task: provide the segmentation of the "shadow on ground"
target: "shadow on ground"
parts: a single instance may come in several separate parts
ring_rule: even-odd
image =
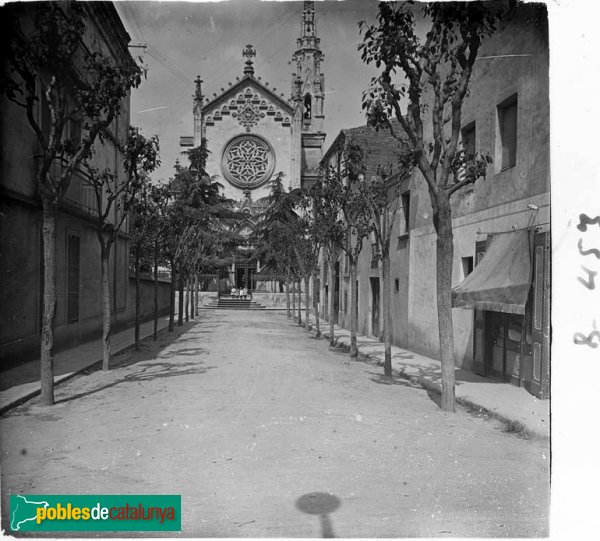
[[[296,507],[301,511],[307,514],[319,516],[320,525],[322,538],[335,538],[332,522],[329,515],[340,507],[342,501],[336,496],[330,493],[314,492],[299,497],[296,501]]]
[[[205,367],[203,361],[191,359],[207,355],[207,350],[203,348],[197,348],[185,347],[185,343],[193,340],[193,334],[200,332],[213,332],[207,329],[218,327],[218,325],[210,325],[198,320],[191,320],[180,327],[176,325],[171,333],[166,328],[159,331],[156,342],[151,336],[143,340],[140,345],[140,349],[136,351],[132,346],[111,357],[110,373],[114,373],[117,379],[101,386],[71,396],[57,397],[56,404],[69,402],[104,391],[119,384],[197,374],[201,374],[214,367]],[[86,376],[102,371],[102,362],[100,361],[81,372],[77,377]],[[117,371],[133,365],[140,365],[140,370],[119,378]],[[169,361],[177,356],[188,357],[190,361]]]
[[[391,386],[400,386],[421,389],[420,386],[398,376],[387,376],[383,373],[367,372],[372,376],[370,380],[377,384]]]
[[[134,373],[126,375],[111,382],[81,393],[57,400],[55,404],[65,403],[95,394],[124,383],[128,383],[141,382],[164,378],[176,377],[197,374],[202,374],[216,367],[212,366],[199,366],[204,363],[189,361],[185,362],[170,363],[166,362],[155,362],[147,364]]]

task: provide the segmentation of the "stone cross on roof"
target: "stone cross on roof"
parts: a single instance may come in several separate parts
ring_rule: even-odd
[[[205,82],[201,79],[200,75],[198,75],[195,80],[196,91],[195,92],[195,96],[197,99],[201,99],[203,97],[202,94],[201,86],[202,82]]]
[[[245,75],[254,75],[254,71],[252,57],[256,57],[256,50],[251,44],[247,44],[242,54],[246,58],[244,72]]]

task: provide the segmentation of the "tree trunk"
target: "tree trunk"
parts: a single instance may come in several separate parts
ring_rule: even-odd
[[[184,304],[184,276],[183,272],[179,272],[178,281],[179,290],[178,303],[178,319],[177,326],[183,326]]]
[[[319,306],[321,298],[320,295],[321,292],[316,290],[317,279],[316,281],[315,277],[317,275],[316,271],[313,277],[313,301],[315,316],[315,327],[316,337],[319,338],[321,333],[320,332],[320,313]],[[320,287],[320,280],[319,285]]]
[[[335,280],[334,271],[334,261],[331,256],[328,267],[329,271],[328,284],[328,303],[329,325],[329,343],[330,347],[335,347],[334,324],[334,299],[335,289],[334,278]]]
[[[309,283],[309,275],[304,277],[305,293],[305,326],[306,330],[309,330],[310,324],[309,316],[310,310],[310,306]]]
[[[380,322],[379,337],[378,337],[381,342],[385,342],[385,329],[386,327],[384,303],[380,301],[380,311],[379,318]],[[384,279],[383,260],[378,266],[380,281],[382,285],[382,295],[383,293],[383,285],[385,278]],[[389,271],[388,274],[389,277]]]
[[[319,297],[318,301],[319,303],[319,312],[324,315],[326,321],[328,312],[327,311],[327,307],[325,303],[326,295],[326,259],[323,253],[323,262],[322,267],[319,271],[320,285]],[[321,312],[320,308],[323,307]]]
[[[157,340],[158,326],[158,317],[159,313],[158,306],[158,240],[156,238],[154,248],[154,275],[153,308],[153,340],[156,341]]]
[[[296,319],[296,281],[292,279],[291,283],[292,289],[292,319]]]
[[[453,255],[453,238],[450,203],[447,195],[443,193],[439,196],[436,213],[435,209],[433,219],[437,234],[436,245],[436,268],[437,306],[439,330],[442,394],[441,407],[444,411],[455,412],[455,370],[453,352],[453,333],[451,295]]]
[[[392,333],[391,310],[390,271],[390,259],[389,250],[382,250],[382,301],[383,310],[384,366],[384,375],[392,377],[391,337]]]
[[[190,313],[190,307],[191,301],[190,297],[191,293],[191,281],[189,277],[185,280],[184,288],[185,286],[185,321],[189,323]]]
[[[110,367],[110,337],[111,317],[110,294],[109,260],[110,258],[110,247],[101,247],[101,266],[102,288],[102,308],[103,326],[102,339],[103,351],[102,370],[107,371]]]
[[[140,287],[139,264],[140,260],[139,253],[139,246],[136,246],[135,251],[135,321],[134,338],[135,350],[138,351],[140,350]]]
[[[200,276],[196,273],[196,296],[195,313],[198,318],[199,316],[199,301],[201,284],[200,280]],[[207,286],[209,285],[208,283]]]
[[[301,278],[297,280],[297,285],[296,285],[298,293],[298,324],[301,325],[303,324],[302,315],[302,280]]]
[[[56,310],[56,230],[55,226],[56,212],[45,200],[43,206],[43,226],[42,230],[43,246],[43,308],[40,353],[41,362],[40,366],[41,402],[42,406],[50,406],[54,404],[54,325]]]
[[[291,318],[290,305],[290,281],[288,276],[286,276],[285,288],[286,298],[286,311],[287,318]]]
[[[190,319],[194,320],[195,316],[194,304],[195,302],[195,290],[196,286],[195,279],[195,273],[190,274],[190,281],[189,279],[190,287]]]
[[[192,284],[192,289],[191,296],[192,294],[191,303],[191,319],[195,319],[198,301],[198,278],[196,273],[193,273],[191,282]]]
[[[195,316],[199,316],[198,308],[199,306],[200,281],[200,279],[199,274],[195,274],[195,299],[194,310]]]
[[[350,357],[358,357],[357,334],[357,329],[358,325],[357,316],[357,300],[356,281],[357,269],[356,260],[353,256],[349,257],[350,263],[350,335],[351,333],[350,342]]]
[[[174,263],[171,259],[171,279],[170,300],[169,323],[168,329],[170,333],[174,331],[175,308],[176,288],[176,273]]]

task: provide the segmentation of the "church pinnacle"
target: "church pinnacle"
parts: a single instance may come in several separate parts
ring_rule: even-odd
[[[296,65],[296,70],[292,77],[292,100],[302,106],[305,131],[311,123],[310,131],[323,131],[323,126],[324,76],[321,72],[321,66],[324,56],[320,48],[320,40],[317,36],[314,5],[314,1],[306,1],[303,5],[301,35],[297,40],[297,49],[293,56],[293,60]]]
[[[312,37],[316,36],[316,30],[314,18],[314,1],[305,1],[304,4],[303,14],[302,29],[302,37]]]
[[[203,96],[201,86],[203,82],[199,74],[195,79],[195,83],[194,106],[194,114],[199,114],[199,108],[202,108]]]
[[[193,146],[199,146],[201,143],[202,135],[201,131],[202,117],[202,110],[204,98],[201,86],[203,82],[199,74],[195,80],[195,90],[193,104],[194,126]]]
[[[256,50],[251,44],[247,44],[242,54],[246,60],[245,63],[244,74],[247,75],[254,76],[254,70],[252,58],[256,56]]]

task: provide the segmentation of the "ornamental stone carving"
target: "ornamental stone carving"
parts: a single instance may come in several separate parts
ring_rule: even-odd
[[[241,110],[236,113],[234,112],[232,116],[237,119],[240,124],[245,127],[247,132],[249,132],[252,126],[256,125],[262,117],[264,119],[264,113],[260,112],[258,106],[253,106],[248,99],[246,104],[241,106]]]
[[[255,135],[240,135],[231,140],[225,147],[222,158],[222,170],[225,178],[234,186],[244,189],[254,189],[265,183],[272,175],[275,165],[275,158],[274,151],[267,141]]]

